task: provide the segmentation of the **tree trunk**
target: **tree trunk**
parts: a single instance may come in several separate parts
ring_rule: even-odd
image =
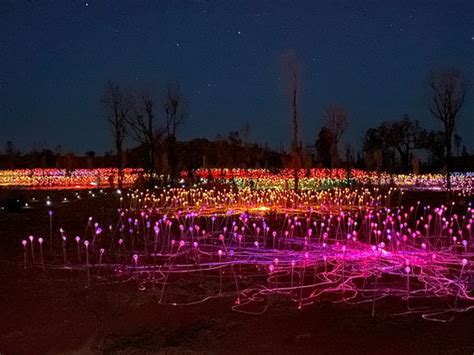
[[[410,153],[406,152],[402,154],[401,157],[403,169],[403,173],[409,174],[411,169],[410,170],[409,154]]]
[[[451,160],[452,152],[451,135],[448,131],[446,134],[446,179],[448,194],[451,190]]]
[[[293,91],[293,152],[294,186],[294,191],[296,192],[298,191],[299,179],[298,172],[299,168],[298,159],[298,128],[297,105],[297,88],[295,83]]]
[[[170,170],[170,178],[171,182],[172,182],[177,179],[178,175],[178,166],[177,162],[176,145],[176,137],[172,135],[168,138],[168,162]]]
[[[117,144],[117,158],[118,184],[118,188],[121,189],[123,188],[123,154],[121,144]]]

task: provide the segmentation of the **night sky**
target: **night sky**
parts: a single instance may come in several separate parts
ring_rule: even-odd
[[[405,1],[305,0],[282,1],[178,0],[135,1],[77,0],[0,0],[0,146],[10,139],[21,149],[61,145],[64,151],[72,150],[81,154],[88,150],[100,152],[113,149],[100,100],[107,81],[113,80],[126,86],[152,88],[158,93],[168,80],[177,80],[188,98],[191,114],[180,134],[181,139],[203,136],[211,138],[243,127],[246,121],[250,122],[253,141],[289,147],[289,103],[281,76],[280,56],[292,48],[302,63],[301,121],[303,141],[307,144],[313,142],[320,127],[323,108],[330,103],[343,103],[349,110],[349,128],[343,140],[359,147],[364,130],[385,120],[398,118],[405,113],[422,121],[427,128],[442,127],[430,116],[424,94],[423,81],[429,70],[447,67],[458,67],[472,80],[474,76],[474,0]],[[458,130],[468,148],[473,149],[474,115],[474,89],[471,93],[461,114]]]

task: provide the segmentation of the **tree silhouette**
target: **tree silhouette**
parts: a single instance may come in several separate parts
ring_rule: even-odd
[[[130,108],[130,103],[126,95],[123,94],[119,86],[110,81],[105,90],[102,101],[106,115],[106,119],[110,127],[113,138],[116,151],[116,165],[118,172],[118,186],[121,190],[123,183],[123,146],[126,134],[127,134],[127,121],[129,118]]]
[[[134,139],[144,151],[143,158],[143,164],[145,172],[149,175],[149,182],[151,186],[155,178],[155,174],[156,170],[155,166],[156,162],[156,156],[158,148],[158,144],[168,128],[166,124],[160,127],[157,127],[157,120],[154,111],[155,101],[149,93],[145,92],[137,95],[130,95],[131,109],[132,114],[127,117],[127,123]]]
[[[335,145],[336,138],[334,132],[330,129],[324,126],[323,126],[320,131],[317,139],[315,144],[316,150],[323,167],[332,169],[333,167],[335,154],[336,144]]]
[[[440,71],[433,72],[428,75],[427,84],[430,97],[429,102],[429,109],[432,115],[437,119],[442,122],[444,129],[445,153],[446,171],[447,191],[451,190],[451,178],[452,139],[458,115],[464,103],[468,85],[466,79],[462,73],[454,68]]]
[[[390,123],[383,126],[383,134],[382,134],[385,144],[394,148],[398,152],[403,172],[408,173],[411,169],[411,159],[413,150],[421,149],[425,147],[425,141],[427,132],[420,125],[419,120],[412,120],[405,114],[402,119]]]
[[[292,113],[291,117],[292,135],[292,164],[294,179],[294,187],[295,193],[298,189],[299,179],[298,174],[301,164],[301,145],[299,139],[299,120],[298,103],[300,84],[300,78],[301,66],[299,61],[294,52],[290,51],[282,56],[282,68],[283,74],[286,79],[288,92],[291,100],[291,109]]]
[[[330,130],[334,136],[333,143],[335,146],[335,154],[332,159],[333,160],[332,165],[337,164],[339,156],[339,144],[347,126],[347,116],[348,116],[346,108],[340,104],[334,104],[327,107],[324,112],[323,122],[323,126]]]
[[[411,169],[411,158],[413,150],[426,148],[428,132],[420,126],[419,121],[410,119],[408,115],[404,115],[400,120],[383,123],[375,128],[371,128],[367,131],[363,141],[363,150],[370,155],[377,152],[380,157],[391,151],[396,151],[399,155],[402,171],[408,173]]]
[[[178,159],[176,149],[177,138],[176,137],[178,128],[183,125],[184,121],[188,116],[188,103],[181,91],[178,82],[169,82],[166,87],[163,103],[163,105],[166,117],[166,129],[167,137],[166,142],[168,153],[168,161],[170,168],[170,177],[172,181],[176,179],[178,175]]]

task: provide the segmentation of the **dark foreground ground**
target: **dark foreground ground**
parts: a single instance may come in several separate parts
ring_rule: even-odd
[[[260,315],[248,315],[231,311],[233,299],[217,299],[196,306],[182,307],[162,306],[151,292],[139,292],[136,287],[114,286],[85,288],[83,279],[66,274],[59,278],[47,273],[44,279],[40,270],[23,269],[20,240],[31,234],[48,236],[48,210],[44,205],[44,198],[48,193],[55,202],[66,196],[71,200],[74,192],[30,192],[23,196],[28,199],[34,196],[42,201],[35,204],[31,210],[15,213],[0,212],[0,354],[128,354],[157,353],[173,354],[190,353],[254,353],[258,354],[295,353],[375,353],[396,354],[419,353],[474,353],[474,311],[457,315],[451,323],[427,322],[418,315],[396,316],[392,310],[404,310],[397,300],[386,300],[377,305],[377,314],[372,318],[370,307],[328,303],[316,304],[300,310],[285,299],[271,299],[267,311]],[[117,206],[117,199],[99,193],[99,197],[89,197],[78,201],[53,204],[55,229],[63,227],[73,235],[74,230],[82,230],[89,215],[93,215],[99,220],[112,217]]]

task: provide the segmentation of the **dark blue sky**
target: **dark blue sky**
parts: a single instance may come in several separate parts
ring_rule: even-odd
[[[428,113],[423,88],[423,80],[429,70],[450,66],[463,70],[472,81],[474,74],[474,0],[407,1],[305,0],[272,1],[190,0],[109,0],[57,0],[0,0],[0,144],[12,139],[19,148],[62,145],[65,151],[73,150],[79,153],[92,149],[101,152],[112,149],[100,100],[106,81],[112,80],[131,86],[161,88],[168,79],[178,79],[190,103],[191,115],[180,133],[183,139],[200,136],[214,137],[218,134],[240,129],[246,121],[250,121],[253,139],[261,143],[267,142],[276,147],[289,142],[289,105],[280,75],[280,55],[290,49],[295,50],[302,64],[301,126],[305,143],[313,142],[321,123],[323,106],[336,102],[345,103],[350,113],[350,125],[344,139],[357,146],[366,129],[384,120],[397,118],[406,113],[420,120],[429,128],[441,127]],[[459,130],[468,148],[473,148],[474,116],[473,89],[460,116]]]

